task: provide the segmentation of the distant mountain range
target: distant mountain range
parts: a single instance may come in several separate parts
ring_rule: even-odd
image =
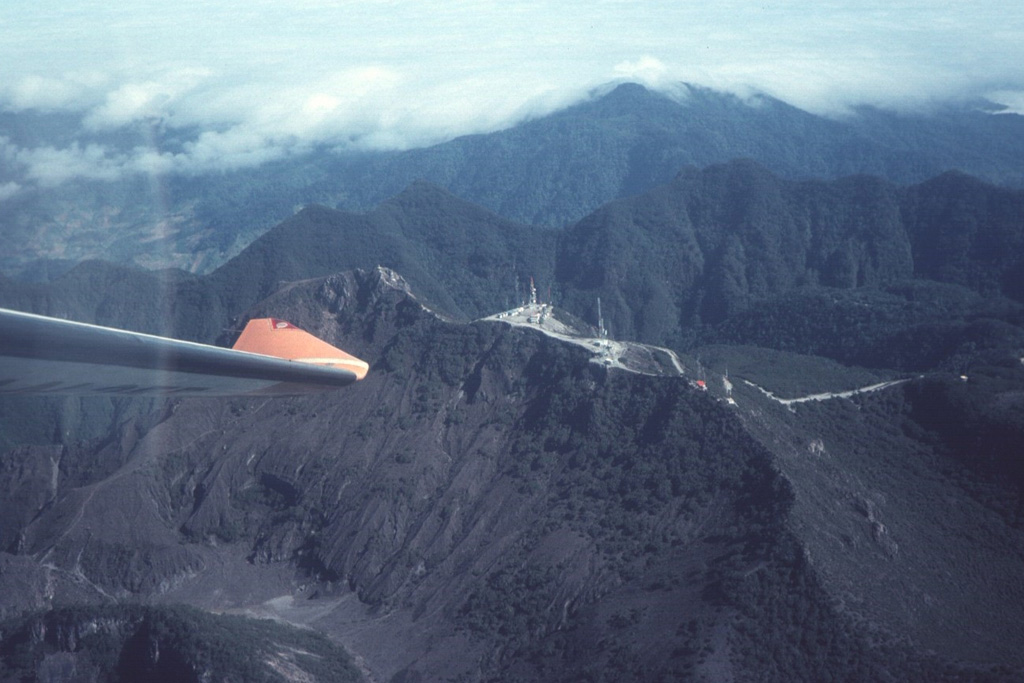
[[[530,277],[563,308],[596,324],[596,299],[602,298],[605,318],[616,336],[685,350],[698,343],[725,340],[828,355],[864,365],[907,367],[884,340],[908,326],[917,329],[936,315],[946,324],[991,316],[1017,324],[1024,293],[1024,191],[1000,188],[954,172],[907,188],[863,175],[834,181],[786,181],[753,162],[742,161],[681,173],[672,181],[639,196],[612,202],[562,232],[513,223],[421,181],[364,215],[311,206],[264,234],[218,270],[201,277],[173,271],[153,273],[87,262],[46,284],[0,280],[0,295],[10,306],[209,341],[216,338],[233,317],[286,282],[322,276],[352,268],[388,267],[402,272],[429,307],[456,319],[469,320],[503,309],[524,298]],[[853,357],[837,341],[841,326],[857,320],[862,338],[870,327],[881,359],[862,343]],[[831,302],[827,310],[843,310],[840,323],[827,317],[816,300],[824,295]],[[867,295],[877,299],[868,319],[861,315]]]
[[[680,100],[627,83],[563,111],[495,133],[463,137],[433,147],[402,152],[339,154],[324,150],[246,170],[190,177],[133,177],[111,182],[71,181],[52,189],[28,188],[4,202],[0,225],[9,245],[0,261],[7,273],[59,269],[84,259],[99,258],[149,267],[175,266],[194,272],[209,272],[301,205],[316,203],[347,210],[366,211],[418,180],[426,180],[513,221],[558,228],[579,220],[610,200],[640,194],[669,181],[682,170],[748,157],[786,179],[833,178],[869,173],[899,184],[916,183],[949,170],[958,170],[995,184],[1020,187],[1024,182],[1024,117],[959,106],[916,115],[861,108],[838,120],[815,116],[763,95],[745,99],[691,85]],[[29,145],[44,141],[16,135],[23,125],[10,113],[0,120],[0,133]],[[68,121],[36,116],[31,124],[57,138]],[[12,169],[0,169],[0,178],[15,177]],[[172,148],[181,142],[169,138],[160,143]],[[130,136],[122,144],[139,144],[141,139]],[[38,264],[40,258],[59,263]]]

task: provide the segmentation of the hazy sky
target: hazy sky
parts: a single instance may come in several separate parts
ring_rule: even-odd
[[[248,165],[303,149],[312,143],[406,148],[466,133],[493,130],[580,99],[594,87],[616,80],[636,80],[659,88],[686,81],[742,93],[759,90],[814,112],[835,113],[852,104],[866,103],[899,108],[924,106],[942,99],[987,96],[1024,112],[1024,2],[1005,0],[962,2],[845,1],[719,2],[605,0],[417,2],[398,0],[119,0],[7,0],[0,4],[0,110],[81,111],[86,133],[94,136],[140,120],[197,132],[173,155],[145,147],[117,151],[87,140],[21,147],[0,137],[0,200],[17,192],[21,183],[55,184],[70,176],[113,177],[124,169],[157,171],[190,170]]]

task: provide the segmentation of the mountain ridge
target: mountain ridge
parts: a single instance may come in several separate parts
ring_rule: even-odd
[[[220,270],[202,278],[168,271],[157,275],[95,264],[78,266],[49,284],[0,280],[0,301],[46,313],[203,341],[218,339],[238,312],[274,291],[282,282],[322,276],[345,268],[385,266],[403,272],[426,303],[439,312],[467,321],[506,309],[525,298],[526,281],[533,276],[544,296],[549,288],[558,306],[596,324],[596,299],[600,297],[612,336],[683,350],[697,343],[738,342],[739,329],[763,346],[817,353],[836,344],[813,346],[835,332],[808,333],[820,324],[884,326],[879,333],[924,323],[930,309],[948,321],[988,318],[1019,326],[1024,277],[1023,192],[991,186],[961,174],[946,174],[916,186],[898,187],[877,178],[857,176],[835,181],[788,181],[748,160],[679,173],[673,181],[641,196],[614,201],[560,233],[510,222],[422,181],[366,215],[313,206],[266,233]],[[861,364],[892,363],[842,351],[840,356]],[[837,304],[851,320],[823,315]],[[806,310],[813,300],[832,302],[825,309]],[[758,318],[771,328],[763,335],[752,328]],[[856,308],[874,296],[878,311]],[[145,290],[145,301],[133,294]]]
[[[52,566],[54,596],[33,592],[36,606],[92,590],[84,602],[133,599],[271,614],[333,634],[379,678],[398,680],[462,675],[474,680],[603,677],[644,681],[660,675],[771,680],[814,680],[841,673],[856,678],[1011,680],[1021,667],[1013,623],[1021,581],[1007,581],[997,610],[980,619],[987,636],[940,659],[926,652],[946,637],[943,628],[907,629],[900,612],[888,612],[844,566],[865,564],[917,590],[936,591],[934,572],[903,567],[916,545],[906,536],[916,524],[931,534],[942,520],[902,519],[890,488],[919,470],[895,457],[886,459],[886,480],[822,477],[804,453],[812,434],[826,445],[816,461],[867,477],[873,462],[844,437],[864,408],[884,426],[866,444],[881,445],[892,425],[887,403],[903,395],[901,386],[867,397],[800,406],[794,416],[739,381],[744,372],[733,370],[737,408],[726,403],[717,380],[702,392],[683,379],[626,373],[592,363],[585,349],[497,322],[451,323],[424,308],[397,275],[379,269],[293,283],[247,311],[245,318],[288,309],[293,322],[366,358],[373,364],[368,379],[335,396],[270,401],[177,400],[166,407],[153,425],[125,426],[100,448],[122,467],[58,487],[54,500],[28,523],[15,558]],[[834,521],[855,541],[843,547],[850,558],[823,566],[821,531],[806,527],[837,494],[847,507]],[[914,607],[923,623],[946,623],[949,614],[971,614],[969,603],[939,600]],[[913,568],[939,552],[961,557],[974,541],[950,539],[941,549],[931,546]],[[1006,523],[967,504],[965,524],[984,514],[986,528],[1005,536]],[[1013,554],[1012,546],[988,555],[995,577]],[[793,367],[762,362],[768,374]],[[924,450],[928,441],[912,434],[907,441]],[[958,490],[940,477],[946,496]],[[790,356],[786,364],[817,362]]]
[[[297,206],[318,203],[354,211],[367,211],[419,179],[426,179],[514,221],[558,228],[573,223],[611,200],[640,193],[669,181],[683,166],[704,166],[750,157],[788,179],[835,178],[860,173],[876,174],[899,184],[916,183],[953,168],[1011,186],[1024,185],[1024,119],[1014,114],[994,114],[960,106],[925,114],[897,114],[864,107],[839,120],[815,116],[763,95],[746,99],[696,86],[685,86],[686,95],[677,100],[634,84],[624,84],[558,112],[495,133],[463,137],[420,150],[342,155],[323,150],[259,167],[212,176],[149,178],[134,177],[115,182],[71,181],[54,190],[28,189],[7,200],[0,227],[17,246],[0,265],[12,273],[41,258],[82,260],[100,257],[152,267],[176,266],[195,272],[211,272],[276,223],[294,214]]]
[[[792,169],[861,166],[915,174],[937,160],[984,157],[1003,138],[991,172],[1004,172],[1020,138],[996,135],[1020,118],[943,114],[907,137],[907,120],[877,110],[826,123],[764,96],[748,102],[691,87],[684,103],[629,85],[504,133],[463,139],[433,149],[307,164],[230,175],[202,190],[156,231],[140,205],[103,213],[127,185],[107,187],[82,208],[128,229],[118,239],[154,238],[165,255],[189,254],[189,268],[231,251],[238,254],[206,275],[87,261],[28,281],[0,276],[0,306],[225,345],[250,317],[280,317],[371,362],[370,375],[339,393],[288,399],[126,399],[0,396],[0,678],[130,677],[123,666],[211,675],[332,680],[316,663],[348,659],[321,641],[302,653],[294,631],[254,632],[248,622],[190,612],[179,605],[288,622],[340,642],[371,680],[818,681],[822,680],[1011,681],[1024,678],[1024,460],[1024,192],[951,171],[908,185],[863,174],[831,179],[789,177]],[[248,243],[247,220],[289,204],[298,186],[332,206],[309,205]],[[686,165],[680,160],[738,146],[772,154],[776,168],[748,159]],[[524,215],[586,214],[558,230],[500,217],[521,198]],[[530,277],[544,305],[495,318],[525,300]],[[75,243],[118,253],[109,233]],[[571,339],[556,332],[590,325],[611,329]],[[25,197],[19,220],[46,214]],[[236,657],[219,668],[226,642]]]

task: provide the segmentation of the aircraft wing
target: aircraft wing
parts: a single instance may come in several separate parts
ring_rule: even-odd
[[[291,395],[341,388],[365,377],[369,365],[286,322],[270,318],[251,320],[233,349],[224,348],[13,311],[0,308],[0,395],[48,393],[86,395],[157,395],[180,396]]]

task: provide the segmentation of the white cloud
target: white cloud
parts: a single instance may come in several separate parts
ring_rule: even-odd
[[[0,185],[0,203],[16,195],[21,189],[21,185],[12,181]]]
[[[55,186],[73,178],[80,178],[102,180],[114,180],[120,176],[125,166],[124,159],[110,156],[107,150],[102,146],[93,144],[84,147],[76,144],[66,148],[43,147],[19,150],[15,154],[15,161],[26,169],[26,177],[44,186]]]
[[[194,142],[186,144],[184,153],[173,157],[179,170],[188,171],[205,171],[219,169],[232,169],[255,165],[278,158],[283,155],[286,146],[279,140],[269,139],[253,129],[245,127],[237,127],[225,132],[205,132]]]
[[[102,99],[104,89],[110,86],[109,77],[97,71],[85,72],[73,71],[56,75],[30,74],[10,77],[6,86],[0,86],[0,100],[7,102],[7,107],[16,111],[31,109],[46,111],[71,109],[77,111],[94,105]]]
[[[661,61],[653,57],[645,56],[638,60],[621,62],[614,67],[613,72],[620,78],[641,83],[652,88],[659,88],[665,84],[669,73],[668,67]]]
[[[52,184],[76,175],[102,179],[123,171],[190,172],[262,163],[315,145],[402,148],[500,128],[570,103],[604,82],[634,80],[679,94],[681,80],[728,90],[743,96],[762,91],[818,113],[840,113],[859,103],[917,108],[943,98],[980,96],[997,91],[1008,106],[1020,111],[1024,78],[1024,5],[982,0],[961,8],[958,3],[893,2],[882,4],[848,0],[824,3],[794,0],[769,4],[747,0],[713,4],[566,0],[562,2],[474,0],[446,4],[369,0],[332,1],[226,0],[180,4],[133,0],[118,3],[80,2],[72,9],[59,0],[0,4],[5,37],[0,47],[0,104],[9,109],[76,110],[88,124],[75,145],[18,151],[17,159],[34,182]],[[171,154],[156,147],[113,151],[95,143],[115,128],[141,121],[159,121],[159,127],[187,140]]]
[[[211,72],[207,69],[191,68],[163,74],[161,78],[137,82],[128,82],[107,93],[104,102],[91,110],[85,121],[86,125],[92,128],[115,128],[146,118],[161,118],[169,115],[172,108],[182,96],[195,89]]]
[[[993,102],[1002,105],[1006,108],[1002,113],[1011,113],[1024,115],[1024,90],[998,90],[991,93],[989,97]]]

